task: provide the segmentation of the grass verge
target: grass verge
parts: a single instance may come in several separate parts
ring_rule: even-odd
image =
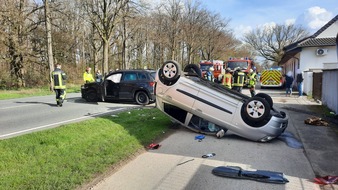
[[[0,90],[0,100],[8,99],[19,98],[35,96],[54,95],[54,92],[49,90],[49,87],[42,87],[40,88],[27,88],[12,90]],[[75,84],[67,84],[67,93],[78,92],[82,91],[81,90],[81,85]]]
[[[4,189],[8,190],[15,189],[75,189],[84,184],[89,182],[96,176],[105,172],[113,165],[127,158],[144,147],[163,134],[171,123],[168,117],[158,110],[153,108],[149,109],[139,109],[121,113],[117,115],[102,117],[73,124],[65,125],[57,128],[25,135],[0,141],[0,189]]]

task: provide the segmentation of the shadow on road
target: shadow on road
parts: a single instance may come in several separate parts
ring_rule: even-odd
[[[26,104],[43,104],[48,105],[52,107],[57,107],[56,102],[55,104],[44,102],[29,101],[25,102],[17,102],[19,101],[15,102],[15,103]]]

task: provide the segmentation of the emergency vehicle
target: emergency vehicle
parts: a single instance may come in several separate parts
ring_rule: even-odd
[[[236,68],[240,68],[245,74],[245,79],[244,86],[247,86],[248,84],[247,75],[250,71],[250,69],[256,70],[255,69],[255,68],[253,60],[247,57],[243,58],[229,58],[229,59],[225,65],[225,68],[230,68],[232,73]]]
[[[249,73],[250,69],[252,69],[254,68],[254,64],[253,60],[247,57],[243,58],[229,58],[229,59],[226,64],[226,68],[230,68],[233,72],[234,70],[234,69],[238,67],[242,69],[242,71],[246,73],[247,74]]]
[[[284,78],[282,72],[282,68],[280,67],[272,67],[268,70],[263,70],[260,77],[261,88],[268,87],[282,87],[284,84]]]
[[[217,79],[220,74],[224,74],[225,72],[224,61],[220,60],[201,60],[199,64],[202,71],[202,77],[208,71],[210,67],[214,67],[214,72],[213,70],[214,78]]]

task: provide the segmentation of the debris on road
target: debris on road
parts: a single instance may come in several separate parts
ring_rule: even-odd
[[[153,150],[153,149],[157,149],[162,145],[152,143],[146,148]]]
[[[223,177],[246,179],[269,183],[285,184],[285,183],[289,182],[285,177],[284,173],[264,170],[260,170],[252,171],[244,170],[240,167],[236,166],[230,166],[224,167],[226,166],[221,166],[213,169],[212,172],[215,175]]]
[[[197,135],[196,137],[195,135],[195,140],[198,140],[200,142],[206,137],[203,135]]]
[[[306,124],[320,126],[327,126],[329,125],[328,122],[324,121],[323,119],[319,117],[314,116],[312,117],[311,117],[307,119],[304,120],[305,125]]]
[[[331,184],[337,184],[338,182],[338,176],[326,176],[324,177],[320,177],[314,178],[315,183],[318,184],[324,185]]]
[[[203,158],[208,158],[213,157],[217,154],[213,153],[208,153],[210,154],[206,154],[201,157]]]
[[[176,165],[178,166],[186,163],[194,160],[195,159],[192,159],[185,161],[178,164]]]

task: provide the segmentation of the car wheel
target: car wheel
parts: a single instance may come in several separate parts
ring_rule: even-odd
[[[88,92],[86,96],[86,101],[91,102],[95,102],[99,99],[98,98],[96,91],[92,90],[88,91]]]
[[[136,93],[135,100],[137,103],[137,104],[142,105],[148,105],[149,103],[149,98],[147,94],[143,91],[140,91]]]
[[[159,77],[164,84],[169,85],[173,85],[177,80],[180,76],[180,68],[178,63],[174,61],[166,61],[162,66],[159,71]]]
[[[242,118],[250,122],[260,122],[264,120],[265,118],[269,116],[270,112],[270,106],[268,102],[264,99],[260,97],[254,97],[250,98],[244,103],[241,111],[242,113]]]
[[[188,72],[190,74],[196,74],[200,77],[202,77],[202,73],[200,68],[195,64],[188,64],[186,67],[185,65],[184,72]]]
[[[270,106],[271,110],[273,107],[273,101],[271,97],[272,96],[267,95],[269,94],[261,93],[259,93],[254,96],[259,97],[260,97],[266,100]]]

